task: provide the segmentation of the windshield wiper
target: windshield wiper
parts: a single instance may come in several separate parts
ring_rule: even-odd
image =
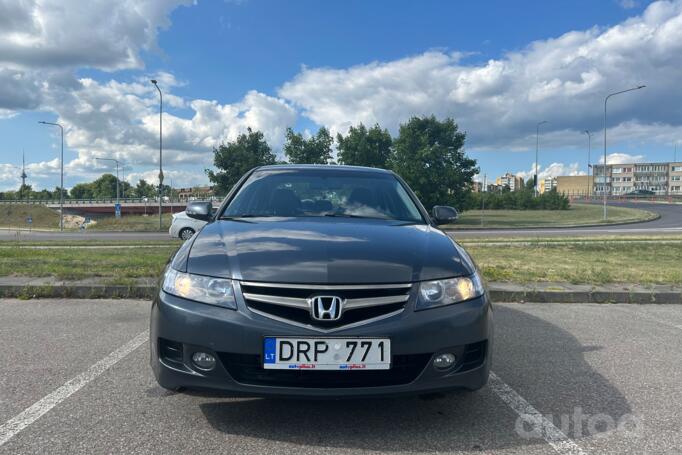
[[[337,213],[327,213],[322,216],[329,217],[354,218],[367,219],[387,220],[391,220],[390,218],[374,217],[358,215],[353,214]]]
[[[226,216],[222,216],[217,219],[222,220],[226,220],[239,221],[250,222],[252,221],[248,221],[245,219],[252,218],[267,218],[280,217],[276,215],[267,215],[265,214],[261,215],[253,214],[244,214],[242,215]]]
[[[240,222],[249,223],[253,223],[253,222],[249,220],[243,219],[245,217],[231,216],[222,216],[217,219],[219,220],[226,220]]]

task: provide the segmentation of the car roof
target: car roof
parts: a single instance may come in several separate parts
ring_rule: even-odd
[[[335,171],[347,171],[377,173],[387,174],[392,172],[385,169],[359,166],[339,165],[307,164],[282,164],[280,165],[267,165],[256,168],[256,170],[280,170],[284,169],[291,170],[304,170]]]

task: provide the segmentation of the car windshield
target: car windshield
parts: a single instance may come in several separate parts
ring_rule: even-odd
[[[224,211],[221,217],[284,217],[329,216],[370,218],[416,222],[424,221],[416,205],[398,179],[390,173],[341,170],[337,171],[325,170],[266,170],[258,171],[251,175]]]

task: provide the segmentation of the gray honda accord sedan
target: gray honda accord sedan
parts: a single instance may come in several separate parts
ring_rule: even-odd
[[[435,206],[430,216],[404,181],[391,171],[359,167],[288,165],[259,167],[249,172],[238,182],[215,212],[210,203],[190,202],[186,215],[209,222],[182,246],[167,265],[151,310],[151,366],[159,384],[166,389],[215,389],[236,395],[294,397],[350,397],[432,393],[460,388],[476,391],[487,383],[493,338],[492,306],[478,270],[466,251],[436,226],[454,222],[458,212],[448,206]]]

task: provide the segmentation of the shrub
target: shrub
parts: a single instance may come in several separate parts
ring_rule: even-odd
[[[459,209],[464,210],[471,210],[480,209],[482,205],[481,200],[483,198],[485,208],[493,210],[501,209],[516,210],[565,210],[569,209],[570,205],[568,198],[564,195],[552,190],[535,197],[532,190],[523,189],[523,190],[513,192],[509,191],[477,193],[471,193],[467,196]]]

